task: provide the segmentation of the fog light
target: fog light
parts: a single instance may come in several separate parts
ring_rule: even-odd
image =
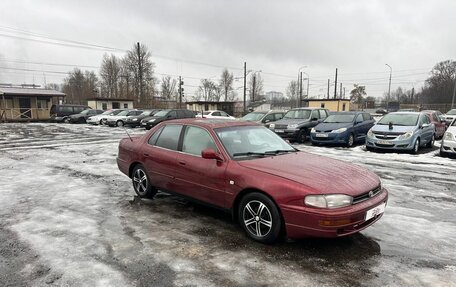
[[[351,220],[349,219],[343,219],[339,220],[320,220],[319,223],[321,226],[332,227],[341,226],[346,225],[351,223]]]

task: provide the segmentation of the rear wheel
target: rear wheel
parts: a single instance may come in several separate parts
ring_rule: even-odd
[[[414,146],[412,150],[412,154],[417,154],[419,150],[420,146],[420,140],[418,137],[415,142]]]
[[[157,192],[157,190],[152,186],[146,171],[144,167],[141,165],[136,165],[132,172],[132,181],[134,189],[138,196],[142,198],[153,198]]]
[[[239,222],[249,237],[257,241],[268,244],[272,243],[278,239],[282,226],[282,220],[278,209],[274,202],[267,196],[261,193],[253,192],[244,196],[240,202],[238,210],[238,218]]]

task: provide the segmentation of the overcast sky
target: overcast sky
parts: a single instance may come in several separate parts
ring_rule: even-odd
[[[137,41],[149,46],[159,79],[164,74],[180,75],[184,77],[186,93],[193,93],[201,78],[218,79],[223,67],[227,67],[237,76],[242,77],[243,61],[247,62],[247,69],[262,71],[265,92],[274,90],[284,92],[289,82],[296,78],[300,67],[310,76],[310,96],[325,95],[328,78],[333,86],[335,69],[339,68],[339,80],[349,92],[355,83],[365,84],[369,96],[381,96],[388,88],[389,69],[385,64],[391,65],[393,69],[392,87],[418,88],[422,86],[434,64],[442,60],[455,59],[456,45],[456,1],[399,1],[338,0],[330,1],[171,1],[44,1],[1,0],[0,5],[0,83],[33,83],[40,84],[54,82],[60,83],[72,67],[48,64],[67,64],[85,66],[80,68],[98,71],[95,67],[100,66],[103,50],[78,48],[39,42],[46,39],[36,36],[37,41],[24,40],[29,37],[20,31],[26,31],[55,38],[117,48],[116,54],[120,56]],[[243,86],[240,80],[235,83],[236,87]],[[335,91],[332,85],[331,94]]]

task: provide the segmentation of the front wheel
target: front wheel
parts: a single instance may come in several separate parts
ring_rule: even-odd
[[[119,127],[120,127],[124,126],[124,122],[120,120],[116,122],[116,126]]]
[[[432,148],[434,146],[435,140],[435,135],[433,134],[431,139],[426,146],[428,148]]]
[[[132,173],[132,181],[134,189],[138,196],[142,198],[153,198],[157,192],[157,190],[152,186],[146,171],[144,167],[141,165],[136,165]]]
[[[412,154],[417,154],[419,150],[420,146],[420,140],[418,137],[415,142],[414,146],[412,150]]]
[[[347,141],[346,146],[350,148],[351,147],[354,145],[354,135],[351,133],[350,133],[347,139]]]
[[[296,135],[296,142],[299,143],[304,143],[307,137],[307,129],[302,129],[298,131]]]
[[[255,192],[247,194],[243,197],[239,205],[238,212],[238,218],[239,222],[249,237],[262,243],[270,244],[274,242],[279,238],[282,226],[282,220],[278,209],[274,202],[268,197],[261,193]]]
[[[70,123],[70,118],[68,117],[64,119],[64,123]]]

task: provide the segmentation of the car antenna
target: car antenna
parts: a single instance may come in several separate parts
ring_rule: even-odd
[[[125,126],[123,126],[124,130],[128,136],[131,142],[133,142],[133,141],[130,135],[126,129]]]

